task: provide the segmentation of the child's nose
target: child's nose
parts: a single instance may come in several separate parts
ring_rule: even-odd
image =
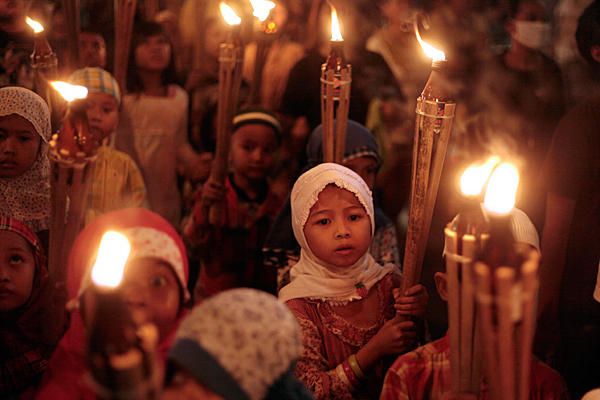
[[[0,145],[0,152],[4,154],[15,154],[16,152],[16,138],[12,137],[8,137],[8,138],[1,142]]]
[[[335,234],[336,238],[342,239],[351,237],[350,236],[350,231],[348,227],[344,221],[341,221],[336,223],[335,228]]]

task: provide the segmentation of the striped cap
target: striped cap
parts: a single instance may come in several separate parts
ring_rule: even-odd
[[[113,96],[120,105],[121,99],[121,94],[119,86],[114,77],[108,72],[100,68],[95,68],[89,67],[77,70],[70,75],[69,79],[69,83],[86,87],[90,93],[104,93]]]
[[[281,124],[275,114],[268,110],[263,108],[249,108],[247,109],[241,110],[233,117],[233,123],[232,132],[234,132],[241,127],[248,124],[262,124],[271,127],[276,133],[278,140],[282,132]]]

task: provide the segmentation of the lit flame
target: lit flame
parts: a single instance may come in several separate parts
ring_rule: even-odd
[[[75,100],[87,98],[88,91],[86,87],[77,85],[73,85],[66,82],[60,81],[51,81],[50,83],[55,90],[59,92],[64,99],[68,102]]]
[[[437,49],[426,42],[422,39],[417,27],[415,27],[415,31],[416,37],[426,55],[434,61],[446,61],[445,53],[441,50]]]
[[[513,208],[515,203],[517,190],[519,182],[519,174],[517,168],[513,165],[509,163],[502,163],[494,170],[490,178],[484,201],[484,206],[487,211],[496,214],[508,214]]]
[[[38,34],[44,31],[44,28],[42,24],[35,20],[29,17],[26,17],[26,22],[29,26],[34,32],[36,34]]]
[[[238,25],[241,23],[241,19],[230,6],[223,2],[219,2],[221,3],[219,5],[221,14],[228,25]]]
[[[116,288],[120,283],[122,279],[126,263],[131,249],[130,244],[126,236],[115,231],[106,231],[103,236],[100,243],[96,260],[92,270],[91,276],[92,280],[96,285],[107,288]]]
[[[250,0],[251,4],[253,8],[253,14],[260,22],[264,22],[268,17],[271,11],[277,5],[273,2],[268,0]]]
[[[494,168],[500,161],[498,157],[494,156],[488,159],[484,164],[469,166],[463,173],[460,179],[460,188],[463,195],[468,196],[479,196],[482,192],[484,187]]]
[[[336,9],[332,6],[331,7],[331,41],[342,41],[344,40],[341,33],[340,25]]]

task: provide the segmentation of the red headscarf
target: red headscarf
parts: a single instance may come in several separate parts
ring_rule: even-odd
[[[189,271],[185,246],[181,238],[173,227],[159,215],[144,209],[133,208],[115,211],[99,216],[80,233],[74,243],[69,256],[67,268],[67,291],[70,299],[76,299],[79,294],[80,287],[92,262],[103,235],[107,230],[115,230],[120,231],[131,228],[152,228],[169,236],[175,243],[181,254],[186,284]],[[71,316],[71,324],[67,332],[50,360],[50,364],[41,389],[38,395],[37,399],[74,398],[96,398],[82,381],[84,374],[87,370],[85,359],[85,347],[86,343],[85,328],[79,311],[74,311]],[[158,348],[162,361],[166,360],[166,353],[172,342],[177,326],[173,326],[170,334],[161,341]],[[178,323],[185,314],[181,311]]]

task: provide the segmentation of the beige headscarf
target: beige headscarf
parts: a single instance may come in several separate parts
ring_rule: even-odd
[[[331,184],[353,193],[364,207],[370,219],[371,225],[371,235],[373,235],[375,225],[374,218],[374,210],[371,192],[361,177],[351,170],[338,164],[330,163],[324,163],[313,168],[302,175],[296,182],[292,190],[291,198],[292,216],[292,225],[295,237],[301,247],[300,261],[292,267],[291,274],[291,283],[280,290],[279,297],[282,302],[297,298],[314,298],[340,302],[357,300],[363,297],[359,288],[363,288],[367,291],[386,275],[393,272],[395,268],[392,264],[388,264],[383,267],[376,262],[368,251],[352,266],[341,269],[326,264],[315,256],[308,245],[304,233],[304,226],[308,219],[311,207],[317,202],[319,194],[326,187]]]
[[[0,179],[0,214],[20,220],[36,232],[48,229],[50,214],[50,164],[47,156],[48,144],[51,135],[50,114],[48,107],[42,98],[30,90],[20,87],[6,87],[0,89],[0,117],[16,114],[24,118],[31,123],[42,139],[38,155],[31,168],[22,175],[11,179]]]

